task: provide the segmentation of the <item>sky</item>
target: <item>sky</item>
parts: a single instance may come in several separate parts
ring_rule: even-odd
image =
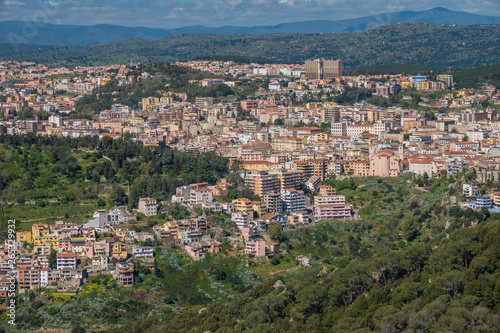
[[[337,20],[409,10],[425,10],[439,6],[455,10],[490,16],[500,16],[500,1],[496,0],[379,0],[148,0],[0,0],[0,21],[16,20],[33,21],[56,24],[86,25],[103,24],[110,24],[128,26],[141,26],[159,28],[173,28],[192,25],[203,25],[214,27],[229,25],[243,26],[274,25],[281,23],[314,20]]]

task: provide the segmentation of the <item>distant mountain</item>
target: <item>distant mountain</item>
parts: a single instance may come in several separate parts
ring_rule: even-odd
[[[133,39],[116,42],[74,47],[59,47],[52,49],[10,54],[0,54],[0,60],[10,60],[31,61],[48,64],[69,66],[148,62],[186,60],[217,56],[232,57],[252,57],[273,59],[279,61],[302,63],[305,59],[322,57],[335,59],[340,58],[347,67],[369,66],[387,64],[410,64],[440,67],[450,67],[471,68],[500,63],[500,24],[457,26],[421,23],[399,23],[377,27],[361,32],[302,34],[222,35],[194,34],[177,35],[158,40]],[[7,47],[0,45],[0,49]]]
[[[37,25],[38,33],[32,38],[24,38],[22,33],[26,23],[22,21],[6,21],[0,22],[0,44],[20,43],[34,45],[73,46],[89,45],[106,42],[112,42],[135,38],[141,38],[147,40],[155,40],[178,34],[220,34],[224,35],[247,34],[296,33],[319,33],[364,31],[379,25],[386,24],[416,22],[427,23],[457,25],[490,24],[500,24],[500,17],[484,16],[438,7],[424,11],[406,11],[390,13],[386,13],[358,18],[336,21],[324,20],[287,23],[271,26],[253,26],[249,27],[231,26],[218,27],[194,26],[189,26],[173,29],[159,29],[143,27],[128,27],[104,24],[89,26],[41,24]]]

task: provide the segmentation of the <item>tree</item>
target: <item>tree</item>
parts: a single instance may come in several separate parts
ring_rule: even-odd
[[[462,140],[463,142],[467,142],[469,139],[467,135],[463,137]]]
[[[440,288],[454,298],[456,298],[459,293],[463,290],[466,280],[465,274],[462,272],[457,270],[453,270],[446,273],[439,277],[437,281]]]
[[[412,241],[417,237],[419,233],[420,225],[418,222],[418,216],[411,214],[413,215],[407,215],[403,220],[403,222],[401,230],[403,238],[408,242]]]
[[[123,187],[116,185],[118,186],[114,186],[110,196],[111,200],[117,205],[126,205],[128,200],[124,189],[123,188]]]
[[[56,269],[57,259],[57,251],[55,249],[51,248],[51,251],[48,258],[48,263],[50,268],[55,269]]]
[[[279,222],[271,222],[269,225],[267,232],[269,236],[272,240],[279,241],[281,241],[284,235],[283,229],[281,223]]]

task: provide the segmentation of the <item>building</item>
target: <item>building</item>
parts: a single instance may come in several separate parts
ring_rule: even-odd
[[[245,179],[245,183],[249,189],[253,191],[255,195],[259,195],[262,199],[265,194],[272,193],[279,191],[280,187],[280,181],[277,174],[273,173],[261,172],[254,172],[246,174]]]
[[[21,291],[31,289],[37,288],[41,286],[40,275],[40,271],[43,269],[39,266],[21,265],[18,272],[18,286]]]
[[[286,189],[281,191],[281,199],[284,205],[284,210],[287,211],[292,212],[305,210],[305,196],[304,192],[300,190],[290,189]]]
[[[476,184],[463,184],[463,195],[467,197],[478,196],[480,192],[479,189]]]
[[[315,206],[313,209],[313,215],[314,221],[326,220],[341,219],[351,218],[351,206],[348,204],[333,204],[331,205],[325,205]]]
[[[370,176],[387,177],[397,177],[403,169],[403,163],[402,159],[399,154],[393,151],[389,150],[383,150],[370,157]]]
[[[347,136],[347,123],[345,122],[335,122],[331,124],[331,134],[334,136]]]
[[[237,226],[240,229],[244,228],[249,226],[250,220],[251,219],[249,214],[246,212],[236,212],[231,214],[231,219]]]
[[[30,243],[32,243],[33,242],[32,237],[32,233],[29,231],[19,231],[17,232],[16,233],[16,241],[23,243],[25,242]]]
[[[125,287],[131,286],[133,285],[134,277],[134,265],[131,263],[118,262],[116,265],[114,277],[116,281],[120,284]]]
[[[439,76],[438,74],[436,78],[438,82],[439,81],[446,83],[447,87],[450,88],[454,83],[453,75],[445,74],[440,74]]]
[[[312,60],[305,60],[305,75],[308,80],[318,80],[323,79],[327,80],[336,79],[340,81],[342,77],[342,63],[340,59],[336,60],[316,59]]]
[[[312,176],[316,176],[320,178],[320,181],[324,181],[327,177],[328,171],[328,159],[310,159],[303,161],[296,161],[293,166],[294,170],[300,173],[301,176],[304,181],[312,177]]]
[[[265,240],[258,238],[256,239],[251,239],[247,241],[245,249],[245,253],[253,255],[257,257],[261,257],[266,255],[266,244]]]
[[[11,290],[15,291],[16,289],[16,280],[15,276],[4,275],[0,275],[0,298],[4,298],[3,299],[7,298],[8,294],[9,294],[9,290]],[[12,289],[11,287],[12,284]]]
[[[327,185],[322,185],[320,186],[319,195],[322,196],[332,196],[336,195],[336,189],[331,186]]]
[[[149,246],[134,246],[133,249],[132,254],[134,258],[142,257],[145,258],[153,258],[154,255],[154,251],[153,247]]]
[[[213,202],[213,193],[210,189],[206,188],[201,188],[199,189],[192,189],[190,193],[190,204],[193,205],[198,205],[200,204]]]
[[[416,76],[412,76],[412,81],[413,85],[417,86],[416,85],[420,82],[428,80],[426,79],[428,78],[424,75],[414,75]]]
[[[341,195],[328,195],[326,196],[318,195],[314,197],[314,206],[323,205],[340,204],[344,204],[345,202],[345,196]]]
[[[149,197],[144,197],[146,198],[142,198],[139,200],[138,211],[139,212],[147,216],[154,216],[158,214],[158,207],[157,200],[153,199]]]
[[[269,212],[278,213],[284,212],[283,211],[283,202],[281,199],[281,193],[279,192],[275,192],[273,193],[269,193],[265,194],[261,197],[266,206],[266,208]]]
[[[77,265],[77,261],[76,254],[74,253],[67,253],[61,252],[63,253],[57,253],[56,260],[57,268],[58,270],[65,269],[76,269]]]
[[[433,177],[435,174],[434,170],[435,168],[433,159],[425,158],[421,158],[417,159],[413,159],[409,160],[409,171],[415,174],[416,175],[422,176],[426,174],[429,176],[427,177]]]

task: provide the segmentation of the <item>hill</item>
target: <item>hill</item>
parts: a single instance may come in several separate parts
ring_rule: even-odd
[[[277,34],[255,35],[178,35],[155,41],[134,39],[113,43],[106,43],[80,47],[63,47],[50,50],[17,54],[2,54],[0,59],[32,61],[49,64],[56,64],[69,66],[137,62],[146,62],[188,60],[205,56],[240,56],[269,58],[282,61],[302,63],[305,59],[321,57],[342,59],[346,67],[371,66],[385,64],[414,64],[428,66],[470,68],[494,64],[500,62],[500,25],[496,24],[463,26],[455,26],[418,23],[401,23],[376,27],[364,32],[357,32],[322,34]]]
[[[179,34],[221,34],[225,35],[244,34],[304,33],[320,33],[364,31],[370,28],[384,24],[417,22],[438,24],[461,25],[492,24],[500,23],[500,17],[478,15],[461,11],[455,11],[440,7],[422,11],[408,11],[385,13],[357,18],[341,20],[322,20],[286,23],[270,26],[237,26],[207,27],[202,25],[181,27],[173,29],[168,29],[141,27],[131,27],[103,24],[91,26],[63,25],[58,25],[41,23],[36,25],[37,33],[33,38],[23,38],[22,31],[26,24],[24,21],[6,21],[0,22],[0,44],[21,43],[36,45],[71,46],[77,46],[108,42],[114,42],[128,39],[139,38],[150,40],[159,39]]]

